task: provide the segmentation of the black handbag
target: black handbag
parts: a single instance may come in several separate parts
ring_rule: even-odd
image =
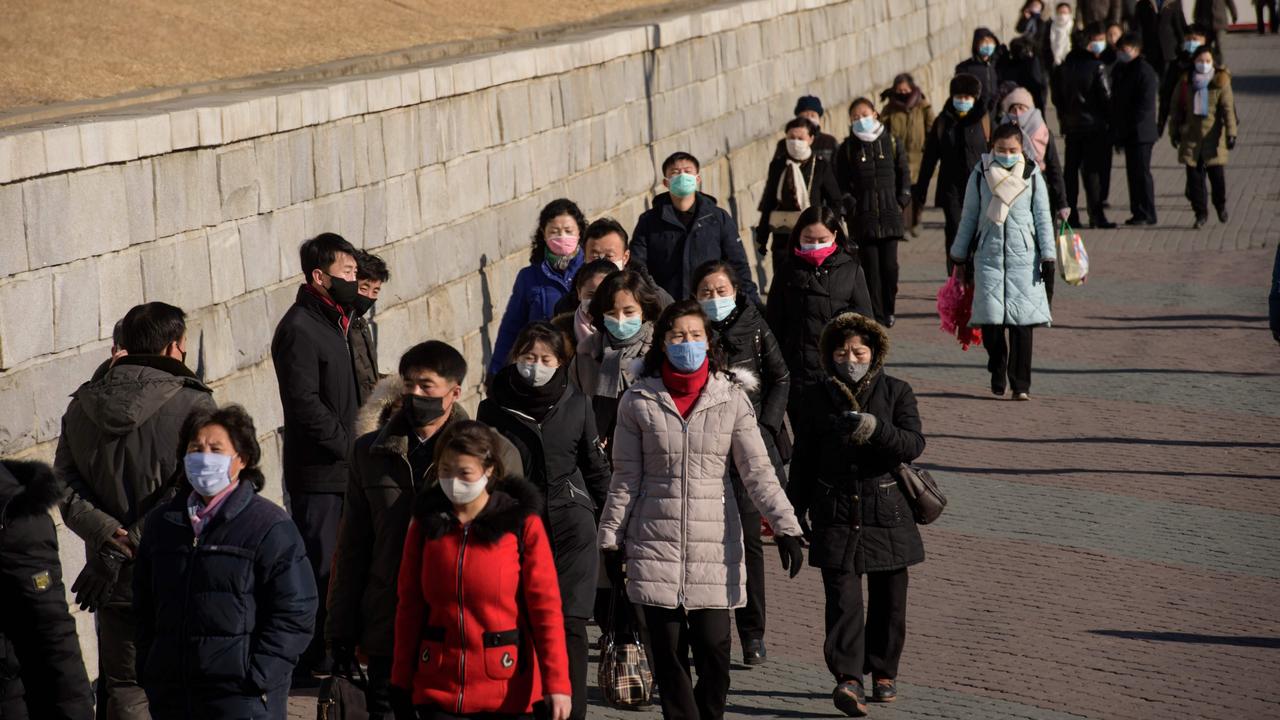
[[[357,662],[354,671],[343,673],[336,672],[322,681],[318,694],[317,713],[317,720],[368,720],[369,714],[367,709],[365,692],[369,681]]]
[[[920,525],[930,524],[940,516],[946,507],[947,501],[935,481],[927,470],[907,464],[901,464],[891,473],[899,484],[911,507],[915,522]]]

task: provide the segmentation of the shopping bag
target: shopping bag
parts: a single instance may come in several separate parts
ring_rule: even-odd
[[[610,603],[607,627],[600,638],[600,660],[598,670],[598,684],[606,702],[613,707],[623,709],[641,708],[652,704],[653,677],[644,647],[634,629],[629,632],[619,632],[616,613],[630,611],[622,588],[614,588]]]
[[[937,306],[941,329],[957,338],[966,352],[970,345],[980,345],[982,340],[980,329],[968,325],[971,316],[974,291],[973,286],[965,281],[965,271],[963,266],[957,264],[953,269],[952,274],[937,293]]]
[[[1068,223],[1063,222],[1056,239],[1057,262],[1062,279],[1070,285],[1076,286],[1085,282],[1089,272],[1089,258],[1081,237]]]

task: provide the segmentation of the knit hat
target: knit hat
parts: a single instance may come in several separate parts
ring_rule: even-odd
[[[1000,108],[1002,113],[1007,113],[1012,105],[1016,104],[1020,104],[1028,108],[1035,108],[1034,101],[1029,91],[1021,87],[1017,87],[1008,93],[1000,103]]]
[[[976,99],[981,95],[982,86],[980,81],[977,77],[967,73],[959,73],[951,80],[949,92],[952,97],[959,95],[971,96]]]
[[[801,112],[812,111],[817,113],[820,118],[824,115],[824,110],[820,100],[817,96],[807,95],[799,98],[795,107],[794,114],[798,116]]]

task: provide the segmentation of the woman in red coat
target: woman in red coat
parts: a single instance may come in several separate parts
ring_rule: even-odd
[[[535,704],[546,702],[553,720],[565,720],[572,705],[560,595],[553,557],[543,524],[538,490],[524,481],[504,480],[495,432],[479,422],[465,421],[451,426],[439,440],[434,457],[440,480],[437,486],[420,495],[407,536],[399,574],[392,686],[411,700],[422,720],[452,720],[456,718],[531,718]]]

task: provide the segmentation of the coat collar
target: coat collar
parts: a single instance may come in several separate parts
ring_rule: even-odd
[[[691,233],[698,223],[712,216],[718,205],[716,198],[700,191],[696,191],[696,201],[694,206],[695,220],[688,229]],[[685,226],[677,217],[672,198],[668,191],[657,196],[654,201],[654,209],[658,210],[661,218],[667,223],[684,230]]]
[[[660,377],[646,376],[640,379],[632,386],[631,390],[642,396],[655,402],[672,413],[686,421],[690,421],[696,415],[706,410],[727,403],[733,396],[733,392],[740,385],[721,372],[713,372],[709,376],[706,384],[687,418],[682,417]]]
[[[380,429],[370,449],[372,453],[396,455],[407,459],[409,450],[409,436],[413,431],[401,413],[395,412]],[[470,419],[469,415],[461,405],[456,402],[451,408],[449,417],[437,433],[442,433],[454,424]]]
[[[208,537],[210,532],[231,521],[248,507],[256,494],[255,484],[242,476],[237,487],[227,496],[216,514],[202,532],[202,537]],[[164,506],[163,517],[168,522],[191,529],[190,522],[187,515],[187,505],[190,489],[184,479],[179,485],[178,493]]]
[[[490,493],[490,500],[470,524],[470,533],[481,544],[491,544],[507,533],[519,534],[527,516],[540,514],[542,510],[542,496],[538,489],[527,481],[512,476],[494,483]],[[437,539],[459,526],[451,503],[438,485],[419,495],[414,510],[414,517],[422,524],[427,539]]]

